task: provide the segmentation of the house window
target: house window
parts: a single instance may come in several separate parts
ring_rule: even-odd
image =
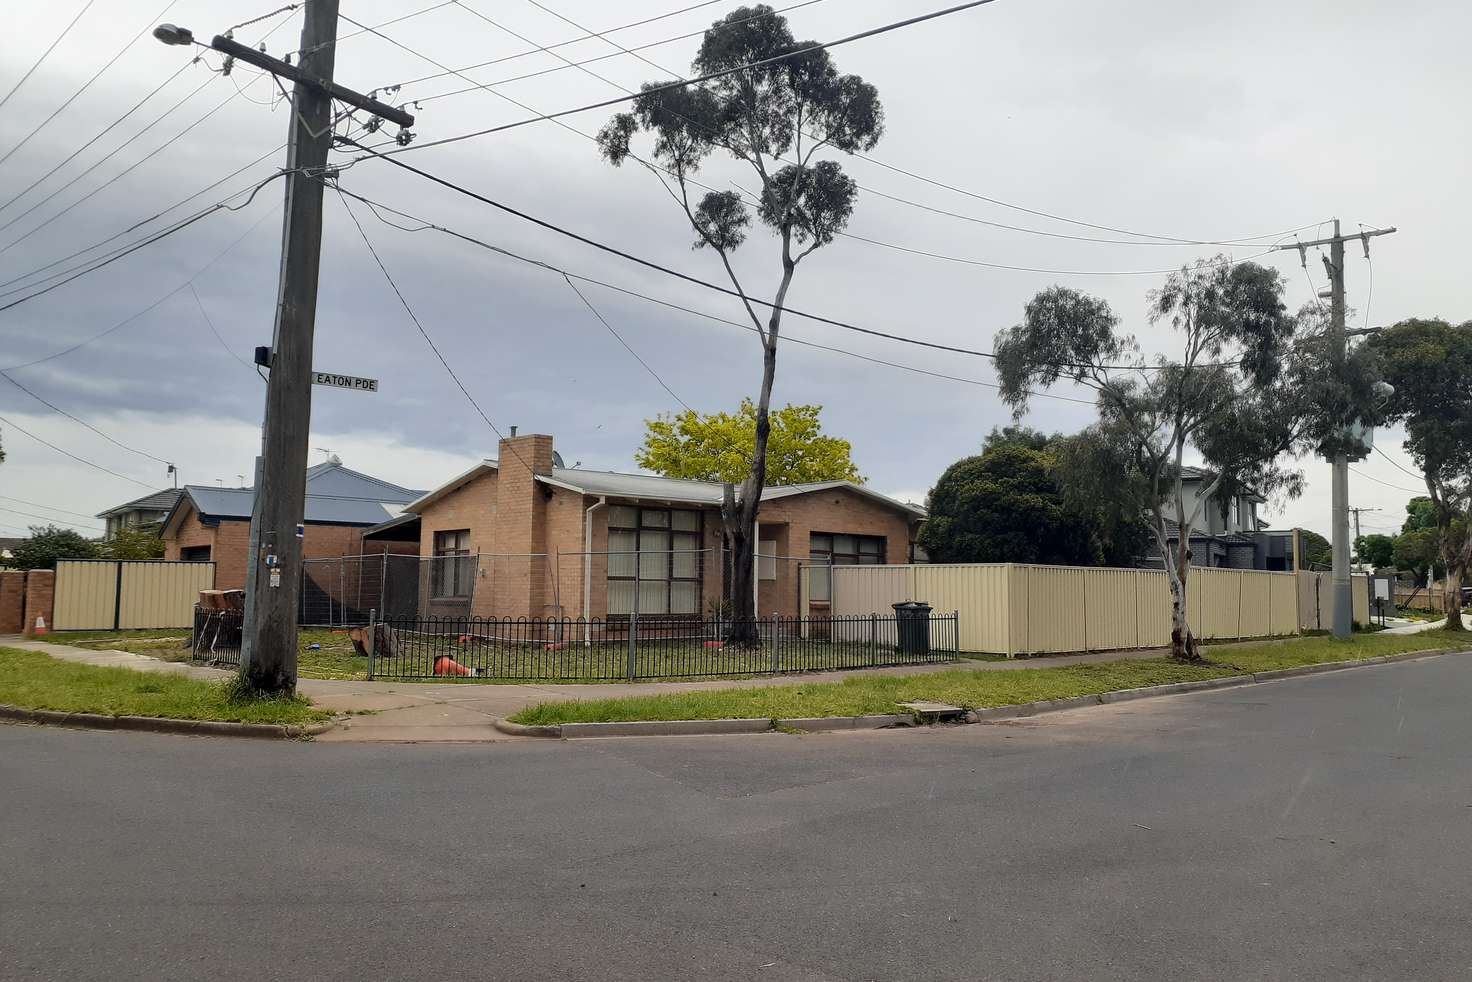
[[[608,613],[613,616],[627,616],[636,610],[641,615],[699,614],[700,609],[702,574],[702,517],[699,511],[635,506],[610,506],[608,514]]]
[[[815,533],[810,536],[810,560],[813,565],[810,575],[810,600],[818,602],[831,602],[831,575],[826,567],[846,565],[880,565],[884,563],[886,541],[885,537],[851,535],[827,533]]]
[[[211,547],[207,545],[182,548],[180,552],[180,561],[209,561],[211,558]]]
[[[439,599],[468,598],[471,594],[475,569],[475,564],[469,549],[470,539],[468,530],[435,531],[433,542],[433,557],[431,563],[431,597]]]
[[[1236,531],[1240,529],[1239,520],[1239,498],[1233,497],[1230,501],[1229,507],[1230,513],[1230,523],[1228,531]]]
[[[759,580],[775,581],[777,577],[777,544],[775,540],[759,540],[757,556],[757,567]]]

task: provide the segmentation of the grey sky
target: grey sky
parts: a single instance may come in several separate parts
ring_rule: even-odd
[[[1465,319],[1465,164],[1472,141],[1464,105],[1472,11],[1447,3],[1252,2],[1227,5],[1002,0],[985,7],[836,50],[838,66],[878,85],[889,123],[875,158],[978,194],[1081,220],[1172,236],[1216,239],[1276,232],[1333,217],[1402,229],[1375,242],[1373,300],[1363,259],[1350,250],[1350,298],[1358,316],[1379,324],[1414,315]],[[360,220],[424,324],[496,425],[551,432],[569,463],[630,470],[643,419],[676,406],[556,276],[438,235],[393,230],[358,206]],[[336,450],[348,464],[408,485],[432,486],[495,448],[495,437],[454,388],[382,278],[337,200],[328,200],[317,348],[321,368],[382,378],[379,395],[317,390],[312,444]],[[25,385],[122,442],[179,463],[185,482],[233,484],[251,469],[264,385],[214,339],[187,289],[129,325],[73,353],[13,373]],[[128,227],[279,145],[287,127],[267,81],[244,73],[220,79],[198,64],[68,166],[0,214],[2,226],[126,139],[209,76],[214,80],[135,143],[0,235],[3,247],[242,90],[175,144],[0,256],[4,281]],[[246,236],[194,282],[211,320],[236,356],[269,341],[280,231],[278,182],[241,213],[223,213],[0,317],[0,368],[45,357],[118,323],[176,288],[239,237]],[[1143,323],[1144,296],[1163,276],[1045,275],[946,262],[843,238],[803,264],[790,304],[878,329],[983,349],[1038,289],[1059,282],[1105,296],[1152,350],[1167,350],[1168,332]],[[589,140],[548,122],[405,156],[407,160],[554,222],[711,280],[721,275],[713,255],[692,251],[685,223],[648,172],[603,164]],[[854,442],[856,461],[875,489],[918,500],[942,470],[1008,417],[992,389],[913,374],[814,349],[786,346],[778,370],[777,401],[821,401],[827,429]],[[346,187],[507,248],[720,316],[740,318],[736,301],[642,270],[459,197],[379,161],[343,172]],[[1001,264],[1069,270],[1164,270],[1214,249],[1085,243],[1003,231],[861,194],[850,232],[919,250]],[[702,410],[729,408],[756,387],[760,349],[748,333],[588,286],[587,296],[683,400]],[[59,161],[192,57],[144,38],[67,111],[0,167],[7,199]],[[97,4],[0,114],[0,152],[14,145],[155,16],[161,2]],[[87,468],[5,426],[0,494],[91,514],[145,489]],[[392,37],[454,68],[519,52],[527,45],[452,5],[383,29]],[[165,485],[163,469],[58,416],[0,379],[0,413],[35,435],[154,487]],[[862,185],[977,218],[1057,232],[1117,238],[938,189],[858,159],[843,164]],[[992,381],[988,362],[871,339],[789,318],[789,335],[945,374]],[[798,36],[826,40],[944,5],[914,1],[826,0],[789,15]],[[0,91],[6,91],[81,6],[21,5],[0,34]],[[438,70],[368,34],[340,45],[338,79],[364,91]],[[481,91],[424,103],[416,131],[424,142],[524,117],[526,110]],[[618,90],[572,68],[499,88],[541,112],[608,98]],[[1352,504],[1384,508],[1366,526],[1397,526],[1413,479],[1375,455],[1352,474]],[[674,0],[552,0],[546,5],[599,30],[684,6]],[[579,33],[526,2],[465,2],[541,45]],[[273,6],[179,0],[164,17],[205,37]],[[1270,522],[1327,530],[1328,467],[1307,460],[1308,493],[1271,510]],[[700,29],[736,5],[733,1],[616,34],[626,47]],[[1094,417],[1090,406],[1038,398],[1027,421],[1045,429],[1076,430]],[[758,232],[741,251],[742,271],[769,293],[776,269],[774,241]],[[343,0],[343,14],[370,25],[431,4]],[[588,67],[627,87],[661,74],[623,55]],[[562,64],[542,53],[471,73],[485,83]],[[271,173],[275,155],[175,213],[181,216]],[[687,70],[695,38],[643,52],[666,69]],[[1288,275],[1292,306],[1311,297],[1295,254],[1270,260]],[[276,55],[296,47],[299,12],[266,42]],[[404,89],[407,98],[466,87],[453,76]],[[596,38],[558,50],[577,61],[613,50]],[[713,163],[702,177],[713,186],[746,179],[735,166]],[[2,509],[38,510],[0,499],[0,529],[21,529],[33,520]],[[566,120],[592,134],[610,114],[606,109]],[[286,18],[281,16],[237,32],[252,43]],[[1404,464],[1398,434],[1381,434],[1382,449]]]

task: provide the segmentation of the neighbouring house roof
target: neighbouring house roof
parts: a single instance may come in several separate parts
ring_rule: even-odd
[[[0,537],[0,555],[12,553],[14,549],[26,540],[25,538],[7,537]]]
[[[350,469],[333,460],[308,468],[304,521],[308,523],[362,526],[376,526],[400,515],[408,502],[423,495],[422,491],[405,488]],[[165,520],[165,527],[169,527],[187,500],[204,520],[230,519],[247,520],[251,517],[255,492],[250,488],[231,489],[189,484],[181,490],[181,496]]]
[[[133,511],[150,511],[157,510],[166,512],[172,509],[182,494],[182,489],[170,488],[160,490],[109,509],[94,516],[103,519]]]
[[[364,530],[363,535],[366,538],[419,522],[421,517],[416,513],[405,511],[396,517]]]
[[[1203,541],[1210,540],[1225,544],[1240,544],[1255,545],[1255,540],[1250,536],[1235,532],[1221,533],[1212,533],[1199,528],[1193,528],[1190,537],[1192,541]],[[1174,521],[1166,519],[1166,539],[1171,540],[1179,540],[1179,525]]]
[[[721,483],[670,478],[653,475],[591,470],[579,468],[554,467],[549,475],[537,475],[538,482],[584,494],[713,506],[720,506],[723,494]],[[915,518],[924,518],[927,512],[920,506],[900,501],[852,482],[840,480],[771,487],[763,489],[762,500],[767,501],[826,490],[845,489],[905,512]],[[417,512],[480,476],[497,470],[496,460],[485,460],[405,506],[406,510]]]
[[[1194,481],[1199,482],[1205,480],[1208,476],[1207,472],[1200,468],[1190,465],[1182,465],[1181,472],[1182,479],[1187,482]],[[1253,490],[1244,488],[1239,496],[1261,503],[1265,503],[1267,499]]]

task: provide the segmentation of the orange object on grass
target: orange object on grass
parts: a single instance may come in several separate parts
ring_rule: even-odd
[[[704,641],[704,647],[709,648],[724,648],[724,642],[718,640]]]
[[[440,656],[434,662],[434,674],[439,675],[473,676],[475,674],[474,670],[461,665],[449,656]]]

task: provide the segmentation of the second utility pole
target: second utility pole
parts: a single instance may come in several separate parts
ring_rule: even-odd
[[[1351,582],[1348,489],[1348,454],[1340,450],[1332,456],[1332,536],[1333,638],[1347,641],[1352,635],[1353,616]],[[1396,232],[1396,228],[1364,230],[1348,237],[1341,235],[1340,220],[1334,219],[1334,236],[1325,239],[1281,245],[1277,249],[1297,249],[1304,258],[1308,247],[1329,245],[1331,254],[1324,262],[1330,282],[1331,320],[1329,331],[1337,373],[1343,378],[1347,352],[1344,245],[1347,238],[1361,240],[1368,259],[1370,237]]]

